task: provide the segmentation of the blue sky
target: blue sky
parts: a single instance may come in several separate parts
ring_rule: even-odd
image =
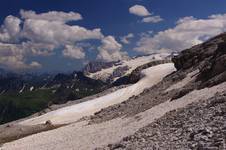
[[[183,49],[199,43],[215,35],[225,31],[226,25],[224,18],[226,19],[226,1],[222,0],[172,0],[168,1],[164,0],[59,0],[55,1],[51,0],[40,1],[32,0],[22,0],[18,1],[14,0],[2,0],[0,7],[0,22],[2,25],[0,32],[0,66],[14,70],[51,71],[57,70],[62,71],[68,71],[81,69],[84,64],[91,60],[111,61],[124,58],[124,57],[155,52],[164,52],[179,51]],[[51,24],[39,27],[40,23],[35,22],[37,18],[40,14],[48,14],[54,10],[56,16],[60,12],[65,12],[64,17],[68,12],[73,12],[74,18],[81,14],[81,18],[73,19],[58,23],[53,25],[51,20],[44,18],[44,21],[50,21]],[[78,34],[72,35],[59,36],[61,28],[65,27],[64,25],[81,27],[85,29],[84,34],[90,34],[82,39],[71,37],[82,36]],[[58,32],[51,41],[43,39],[43,34],[51,30]],[[133,7],[136,13],[138,8],[133,6],[141,6],[150,13],[141,15],[131,12],[129,9]],[[11,26],[10,23],[15,24],[19,22],[20,31],[14,30],[17,26]],[[14,16],[9,19],[7,25],[5,20],[8,15]],[[21,16],[20,10],[24,10],[25,17]],[[37,53],[40,47],[45,54]],[[153,18],[157,18],[161,20],[153,21]],[[33,29],[41,29],[34,33]],[[208,17],[215,14],[220,14],[217,16]],[[31,53],[30,49],[34,48],[35,44],[35,48]],[[36,14],[34,19],[32,12]],[[94,29],[100,29],[100,31],[94,31]],[[42,16],[37,19],[43,20]],[[148,21],[143,21],[146,17]],[[28,26],[26,29],[24,23]],[[126,38],[129,33],[131,35]],[[64,31],[67,32],[67,27]],[[56,26],[54,29],[50,28]]]

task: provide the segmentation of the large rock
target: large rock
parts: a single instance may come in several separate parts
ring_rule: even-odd
[[[226,81],[225,74],[224,76],[226,69],[226,33],[223,33],[211,39],[204,43],[185,50],[181,52],[178,56],[175,57],[171,60],[174,62],[175,66],[178,70],[185,70],[190,68],[199,69],[199,75],[197,79],[197,81],[203,81],[201,82],[205,85],[201,85],[201,87],[210,86],[212,86],[220,83]]]

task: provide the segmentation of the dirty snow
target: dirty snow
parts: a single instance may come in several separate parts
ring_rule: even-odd
[[[102,69],[102,70],[95,73],[91,73],[87,76],[94,79],[95,79],[105,80],[113,73],[115,69],[119,67],[123,67],[128,66],[129,68],[129,70],[124,74],[126,75],[130,73],[135,69],[140,66],[150,62],[152,61],[161,60],[165,59],[166,57],[170,55],[171,54],[166,53],[163,53],[159,54],[155,54],[147,56],[144,56],[127,60],[121,62],[120,61],[121,65],[114,66],[106,69]],[[115,78],[114,81],[117,79],[119,78]]]
[[[166,64],[159,65],[143,70],[142,72],[145,76],[145,77],[135,84],[118,90],[114,92],[98,98],[78,104],[62,108],[58,110],[50,112],[41,116],[34,118],[29,119],[24,121],[19,124],[24,125],[33,125],[40,124],[44,123],[49,120],[54,124],[61,124],[74,122],[83,117],[91,115],[99,111],[103,108],[119,103],[120,103],[128,99],[132,96],[134,95],[138,95],[144,91],[144,89],[148,88],[152,86],[162,80],[163,77],[172,72],[175,71],[174,64],[172,63],[168,63]]]

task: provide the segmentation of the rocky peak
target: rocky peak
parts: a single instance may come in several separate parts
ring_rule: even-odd
[[[116,64],[118,62],[106,62],[96,61],[92,61],[94,62],[89,62],[84,68],[84,70],[83,68],[84,73],[96,73],[94,72],[101,71],[103,69],[109,68]]]

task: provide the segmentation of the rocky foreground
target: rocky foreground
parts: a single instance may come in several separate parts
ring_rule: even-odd
[[[123,138],[122,141],[116,144],[110,144],[103,148],[98,149],[118,149],[116,150],[125,149],[189,149],[218,150],[222,150],[226,149],[226,93],[220,93],[209,99],[201,101],[197,103],[190,104],[190,105],[184,108],[172,111],[168,113],[163,117],[143,128],[138,131],[133,135]]]

